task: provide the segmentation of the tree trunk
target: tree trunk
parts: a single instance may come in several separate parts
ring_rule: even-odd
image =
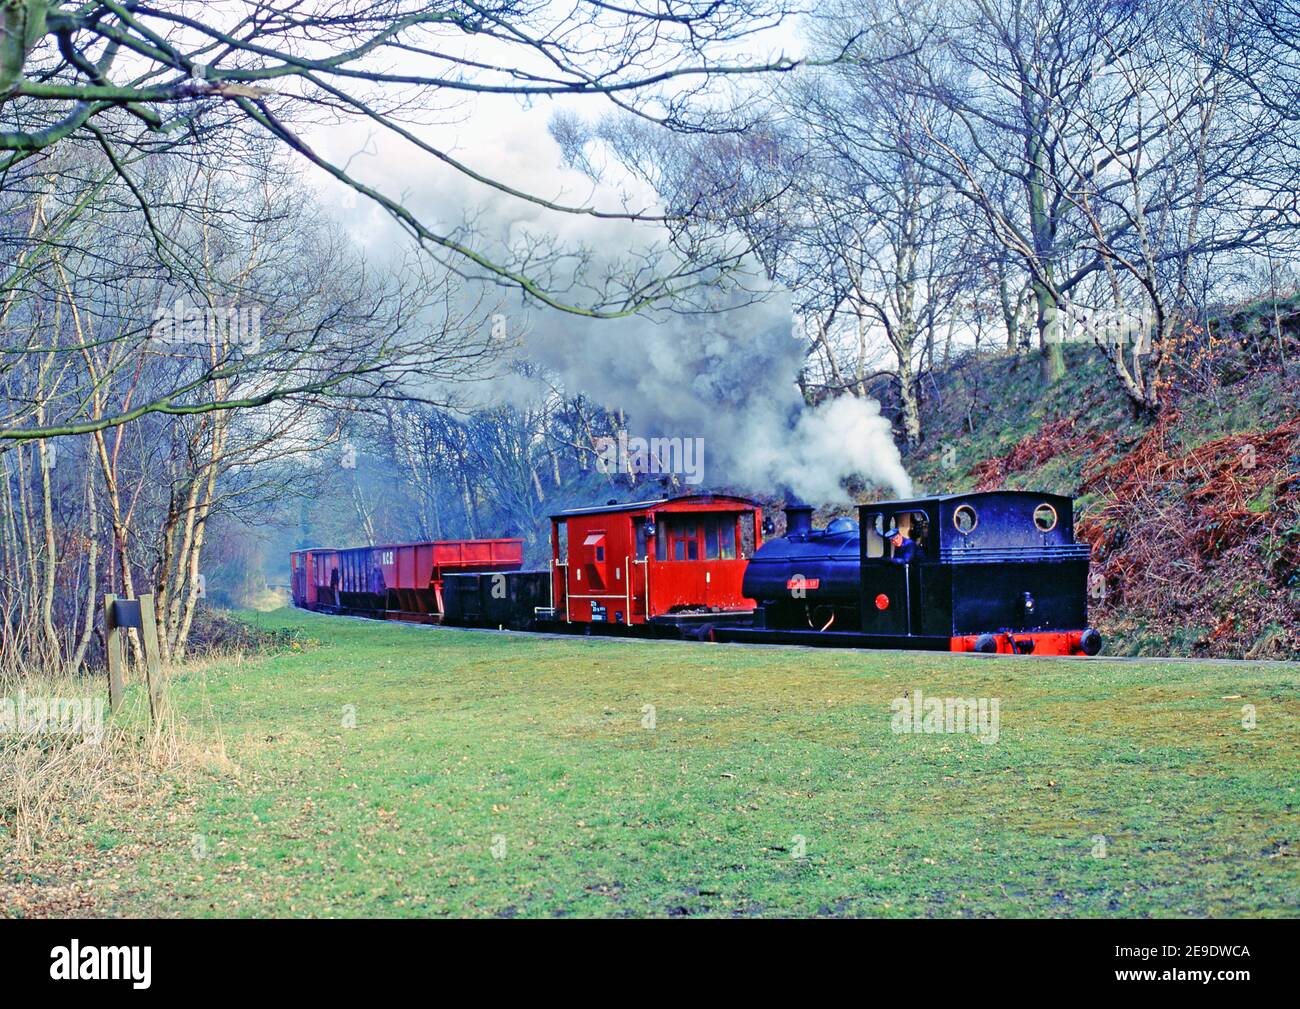
[[[83,627],[74,649],[70,662],[71,669],[75,672],[83,666],[93,633],[97,608],[98,581],[97,577],[99,524],[97,504],[95,498],[93,459],[94,446],[92,441],[90,448],[91,458],[87,460],[86,479],[87,522],[88,526],[86,604]]]
[[[1031,132],[1026,144],[1029,168],[1028,185],[1030,220],[1034,244],[1035,269],[1032,284],[1037,306],[1037,317],[1042,359],[1042,377],[1045,384],[1054,383],[1065,376],[1065,361],[1060,339],[1059,305],[1056,293],[1052,288],[1053,260],[1056,252],[1054,226],[1047,200],[1046,185],[1048,175],[1041,138]]]
[[[1000,305],[1007,336],[1006,346],[1008,351],[1014,353],[1018,351],[1019,345],[1019,303],[1013,304],[1011,300],[1008,282],[1005,267],[1000,264],[998,269],[999,281],[999,297]]]
[[[37,458],[42,482],[42,519],[44,536],[43,577],[40,612],[46,645],[49,651],[49,660],[57,666],[61,664],[62,657],[60,643],[53,618],[56,567],[58,560],[58,554],[55,534],[51,479],[46,440],[41,438],[37,443]]]
[[[1066,369],[1060,330],[1059,306],[1055,294],[1045,285],[1035,280],[1033,286],[1037,306],[1038,326],[1042,364],[1041,372],[1044,383],[1051,384],[1065,377]]]

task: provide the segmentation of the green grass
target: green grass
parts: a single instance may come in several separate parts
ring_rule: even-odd
[[[1296,817],[1300,761],[1300,670],[1288,665],[979,658],[511,636],[345,620],[283,611],[256,619],[275,626],[301,625],[321,646],[180,675],[173,700],[201,745],[223,744],[232,765],[194,778],[133,830],[151,837],[101,912],[176,915],[314,915],[627,916],[648,915],[1093,916],[1296,915],[1300,904],[1300,832]],[[890,700],[918,688],[927,695],[999,698],[1001,738],[987,746],[971,735],[892,734]],[[1241,707],[1256,706],[1257,728],[1243,730]],[[655,706],[655,728],[643,727],[647,705]],[[1097,836],[1105,836],[1105,857],[1093,857]]]

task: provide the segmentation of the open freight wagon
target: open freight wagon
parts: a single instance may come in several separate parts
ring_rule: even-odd
[[[294,606],[318,611],[439,623],[445,614],[444,587],[448,575],[464,572],[514,572],[522,566],[523,542],[520,538],[450,540],[341,549],[312,548],[291,553],[291,581]]]

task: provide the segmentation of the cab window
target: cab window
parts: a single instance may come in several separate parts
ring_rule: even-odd
[[[686,521],[678,525],[675,521],[673,534],[674,544],[674,559],[694,561],[699,559],[698,528],[694,521]]]
[[[709,560],[731,560],[736,558],[736,516],[725,514],[707,516],[704,520],[705,542],[705,557]]]
[[[700,551],[699,542],[700,526],[694,517],[674,516],[670,517],[664,516],[660,522],[658,539],[662,542],[666,541],[666,559],[678,561],[694,561],[699,559]]]
[[[897,513],[892,517],[891,526],[898,529],[915,544],[915,554],[923,556],[927,551],[929,536],[929,525],[926,513],[917,511],[910,511]],[[887,542],[892,557],[893,545]]]
[[[726,514],[659,516],[655,538],[655,556],[657,560],[693,561],[706,560],[733,560],[751,555],[753,551],[753,513],[741,514]]]
[[[883,513],[872,513],[867,516],[865,545],[866,549],[865,556],[869,559],[882,559],[885,555],[885,548],[886,542],[884,538],[885,527]]]

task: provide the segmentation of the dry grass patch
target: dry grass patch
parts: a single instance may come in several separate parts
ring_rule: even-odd
[[[0,917],[33,917],[95,914],[105,882],[128,873],[135,859],[160,838],[159,825],[176,821],[176,808],[200,771],[230,772],[220,732],[205,732],[201,744],[165,703],[157,726],[150,723],[147,696],[142,687],[129,688],[120,711],[109,714],[104,686],[97,680],[65,677],[28,677],[0,686]]]

